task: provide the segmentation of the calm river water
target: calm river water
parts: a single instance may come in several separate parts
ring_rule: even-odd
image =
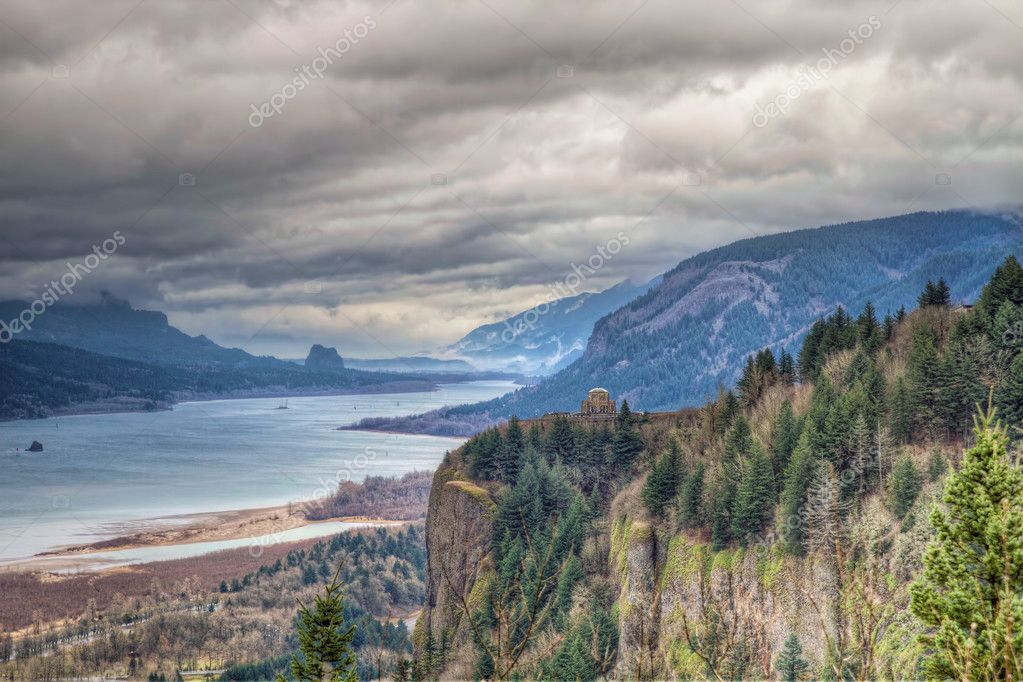
[[[509,382],[490,381],[443,385],[439,391],[426,393],[288,398],[288,409],[278,409],[281,399],[248,399],[182,403],[165,412],[78,416],[0,423],[0,562],[27,557],[50,548],[125,534],[145,521],[165,516],[276,505],[312,497],[324,486],[335,486],[338,475],[358,481],[368,475],[391,475],[436,467],[446,451],[459,446],[464,439],[335,430],[365,417],[413,414],[444,406],[490,399],[516,388]],[[42,453],[24,452],[33,439],[45,445]]]

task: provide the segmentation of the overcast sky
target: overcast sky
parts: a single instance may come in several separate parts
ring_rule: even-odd
[[[302,357],[312,341],[338,346],[345,356],[379,357],[436,348],[483,324],[547,299],[553,286],[602,249],[616,250],[579,288],[599,290],[626,278],[647,278],[706,248],[759,234],[919,210],[1019,202],[1023,175],[1023,6],[1015,0],[800,2],[637,0],[593,1],[399,0],[371,3],[246,0],[168,1],[1,0],[0,5],[0,298],[31,298],[118,230],[125,243],[84,278],[69,301],[109,290],[138,306],[164,310],[179,328],[255,352]]]

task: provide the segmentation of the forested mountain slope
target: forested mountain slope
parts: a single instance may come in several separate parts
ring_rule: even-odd
[[[869,679],[1017,679],[1023,669],[1023,632],[1013,625],[1023,614],[1023,467],[1023,268],[1012,257],[1002,262],[970,311],[954,305],[940,279],[922,286],[917,311],[881,320],[868,305],[855,317],[841,310],[816,321],[794,360],[763,349],[745,363],[735,391],[724,391],[704,407],[668,415],[637,415],[624,407],[613,424],[557,416],[508,424],[483,432],[449,455],[435,476],[427,520],[427,605],[413,635],[419,679]]]
[[[798,231],[743,240],[687,259],[670,271],[649,292],[598,321],[582,358],[541,383],[493,401],[460,409],[466,413],[489,413],[492,417],[527,416],[574,409],[580,395],[593,386],[606,386],[616,398],[628,398],[636,409],[655,411],[700,403],[715,393],[720,384],[731,385],[737,378],[747,355],[763,347],[794,352],[813,320],[841,305],[858,311],[868,299],[882,315],[913,304],[925,281],[942,277],[949,283],[953,302],[972,302],[997,264],[1009,253],[1023,256],[1023,223],[1018,212],[986,213],[951,211],[913,214]]]

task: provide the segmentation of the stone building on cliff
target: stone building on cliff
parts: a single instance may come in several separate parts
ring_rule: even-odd
[[[616,414],[616,401],[612,400],[609,393],[606,389],[597,387],[590,390],[586,399],[581,402],[581,406],[579,414],[585,416],[612,415]]]

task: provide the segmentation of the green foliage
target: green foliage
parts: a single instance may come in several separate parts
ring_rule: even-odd
[[[903,455],[896,462],[893,468],[890,494],[892,512],[900,519],[906,515],[913,505],[922,488],[923,477],[908,455]]]
[[[572,462],[576,445],[575,438],[570,422],[562,414],[553,419],[543,450],[549,462],[553,462],[560,458],[564,462]]]
[[[794,682],[806,679],[810,670],[810,665],[803,657],[803,649],[798,637],[793,632],[785,641],[782,651],[778,654],[775,665],[779,679],[785,682]]]
[[[616,468],[614,473],[619,474],[627,472],[643,450],[643,442],[634,425],[634,418],[628,405],[627,400],[623,400],[622,406],[617,416],[615,429],[611,444],[611,465]]]
[[[495,465],[497,478],[502,481],[508,483],[514,482],[517,476],[525,446],[524,438],[520,422],[516,416],[512,416],[509,420],[507,429],[501,442],[495,453]]]
[[[680,519],[683,524],[690,528],[699,526],[703,520],[703,494],[705,474],[705,464],[700,461],[685,480],[681,494],[680,507]]]
[[[995,271],[990,281],[983,289],[977,304],[979,311],[990,319],[994,318],[1003,303],[1008,301],[1017,305],[1023,305],[1023,269],[1015,256],[1009,256]]]
[[[755,357],[751,355],[747,359],[747,364],[737,385],[740,403],[745,407],[749,407],[756,403],[764,391],[779,380],[779,371],[773,352],[768,347],[757,353]]]
[[[1023,621],[1023,472],[1007,458],[1005,433],[990,411],[976,419],[976,445],[966,451],[961,468],[947,479],[943,496],[944,508],[936,508],[930,518],[937,535],[925,553],[923,574],[911,587],[911,610],[929,629],[921,639],[931,652],[923,667],[928,679],[973,679],[996,680],[1019,679],[1023,672],[1020,657],[1023,647],[1023,629],[1017,625]]]
[[[933,436],[941,425],[940,401],[938,393],[945,378],[942,373],[944,369],[940,363],[935,333],[930,328],[922,327],[914,335],[907,368],[907,376],[910,400],[914,416],[914,426],[927,431]]]
[[[948,463],[946,458],[940,449],[935,448],[931,451],[928,462],[928,477],[931,482],[938,482],[948,472]]]
[[[775,481],[772,467],[767,455],[759,448],[745,468],[737,492],[734,510],[731,520],[731,532],[733,537],[742,542],[747,544],[759,536],[773,515],[775,500]]]
[[[801,426],[794,413],[791,401],[786,400],[782,405],[775,419],[773,431],[772,446],[772,452],[776,476],[780,477],[784,471],[798,442]]]
[[[678,494],[685,475],[681,451],[676,440],[672,438],[669,442],[668,450],[659,458],[655,460],[647,477],[641,496],[643,504],[652,515],[663,517]]]
[[[553,516],[560,515],[572,501],[573,493],[563,474],[548,465],[546,460],[530,449],[524,455],[524,465],[514,486],[505,489],[499,496],[495,514],[493,531],[495,543],[502,543],[508,535],[512,538],[521,537],[525,531],[534,532],[546,529]]]
[[[805,528],[805,517],[804,504],[808,491],[817,469],[819,457],[815,452],[812,444],[815,436],[815,428],[809,424],[801,435],[790,462],[785,472],[785,479],[781,497],[783,533],[787,550],[791,553],[798,554],[803,551]]]
[[[300,602],[298,633],[300,653],[293,656],[291,663],[291,676],[302,682],[320,682],[327,679],[333,682],[353,682],[357,681],[355,653],[352,644],[356,631],[354,626],[345,627],[344,606],[344,588],[340,580],[341,565],[339,566],[333,578],[325,587],[323,593],[316,596],[311,609]]]
[[[944,278],[940,278],[936,284],[932,281],[928,280],[923,291],[918,298],[918,307],[923,308],[929,306],[948,306],[951,302],[950,289]]]
[[[1011,435],[1015,438],[1020,438],[1019,428],[1023,426],[1023,353],[1019,353],[1013,362],[1007,374],[999,384],[995,394],[996,405],[1009,426],[1013,428]]]
[[[799,356],[799,375],[804,380],[815,380],[829,355],[835,351],[853,348],[857,340],[859,327],[840,305],[832,315],[813,324],[804,341]]]

